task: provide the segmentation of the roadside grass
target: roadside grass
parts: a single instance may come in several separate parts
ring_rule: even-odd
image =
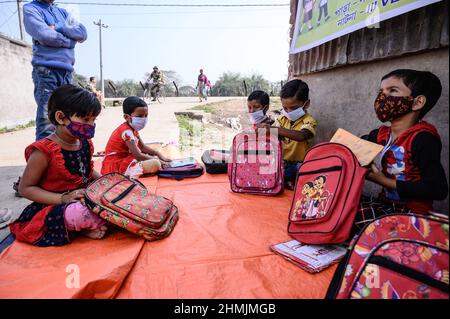
[[[8,128],[9,127],[0,128],[0,134],[2,134],[17,131],[28,128],[33,127],[35,126],[35,122],[36,121],[32,120],[28,122],[28,123],[20,125],[14,126],[16,127]]]
[[[201,139],[202,134],[205,132],[205,128],[201,121],[196,120],[185,115],[175,115],[178,122],[180,132],[179,139],[179,143],[182,150],[190,149],[194,147],[198,147],[200,145],[196,145]]]
[[[191,108],[188,110],[197,110],[202,111],[206,113],[212,113],[216,110],[216,106],[218,106],[213,104],[215,103],[209,103],[211,104],[198,105]]]

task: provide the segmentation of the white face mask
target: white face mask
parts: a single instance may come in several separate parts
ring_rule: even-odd
[[[133,128],[137,131],[139,131],[143,129],[146,125],[148,121],[148,118],[146,117],[131,117],[132,121],[130,125]]]
[[[249,113],[249,119],[252,124],[259,124],[263,122],[267,117],[264,113],[263,109],[255,112]]]
[[[286,112],[284,109],[282,112],[282,114],[287,117],[290,121],[295,121],[297,120],[306,114],[303,107],[300,107],[295,110],[290,112]]]

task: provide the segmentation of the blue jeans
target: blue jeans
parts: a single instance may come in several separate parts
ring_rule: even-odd
[[[284,164],[285,172],[284,170],[284,175],[285,183],[292,182],[295,186],[296,181],[297,173],[302,163],[298,162],[289,162],[285,161]]]
[[[34,84],[34,96],[37,104],[36,121],[36,140],[42,139],[48,136],[54,132],[55,128],[48,118],[48,101],[53,91],[57,88],[65,84],[70,84],[72,81],[72,72],[67,70],[50,68],[43,66],[35,66],[33,69],[32,76]]]

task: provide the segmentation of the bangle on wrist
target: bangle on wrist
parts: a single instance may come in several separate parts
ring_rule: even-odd
[[[69,191],[65,191],[67,192],[63,192],[60,197],[61,204],[65,204],[64,203],[63,197],[69,193],[71,192]]]

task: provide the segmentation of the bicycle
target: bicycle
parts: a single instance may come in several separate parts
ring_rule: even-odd
[[[166,95],[165,90],[165,89],[164,85],[161,85],[158,90],[156,90],[154,98],[159,103],[161,104],[165,102]],[[151,91],[150,89],[149,91]]]
[[[150,87],[150,83],[146,82],[143,86],[144,90],[143,96],[144,100],[146,100],[150,98],[151,97],[150,90],[151,92]]]

